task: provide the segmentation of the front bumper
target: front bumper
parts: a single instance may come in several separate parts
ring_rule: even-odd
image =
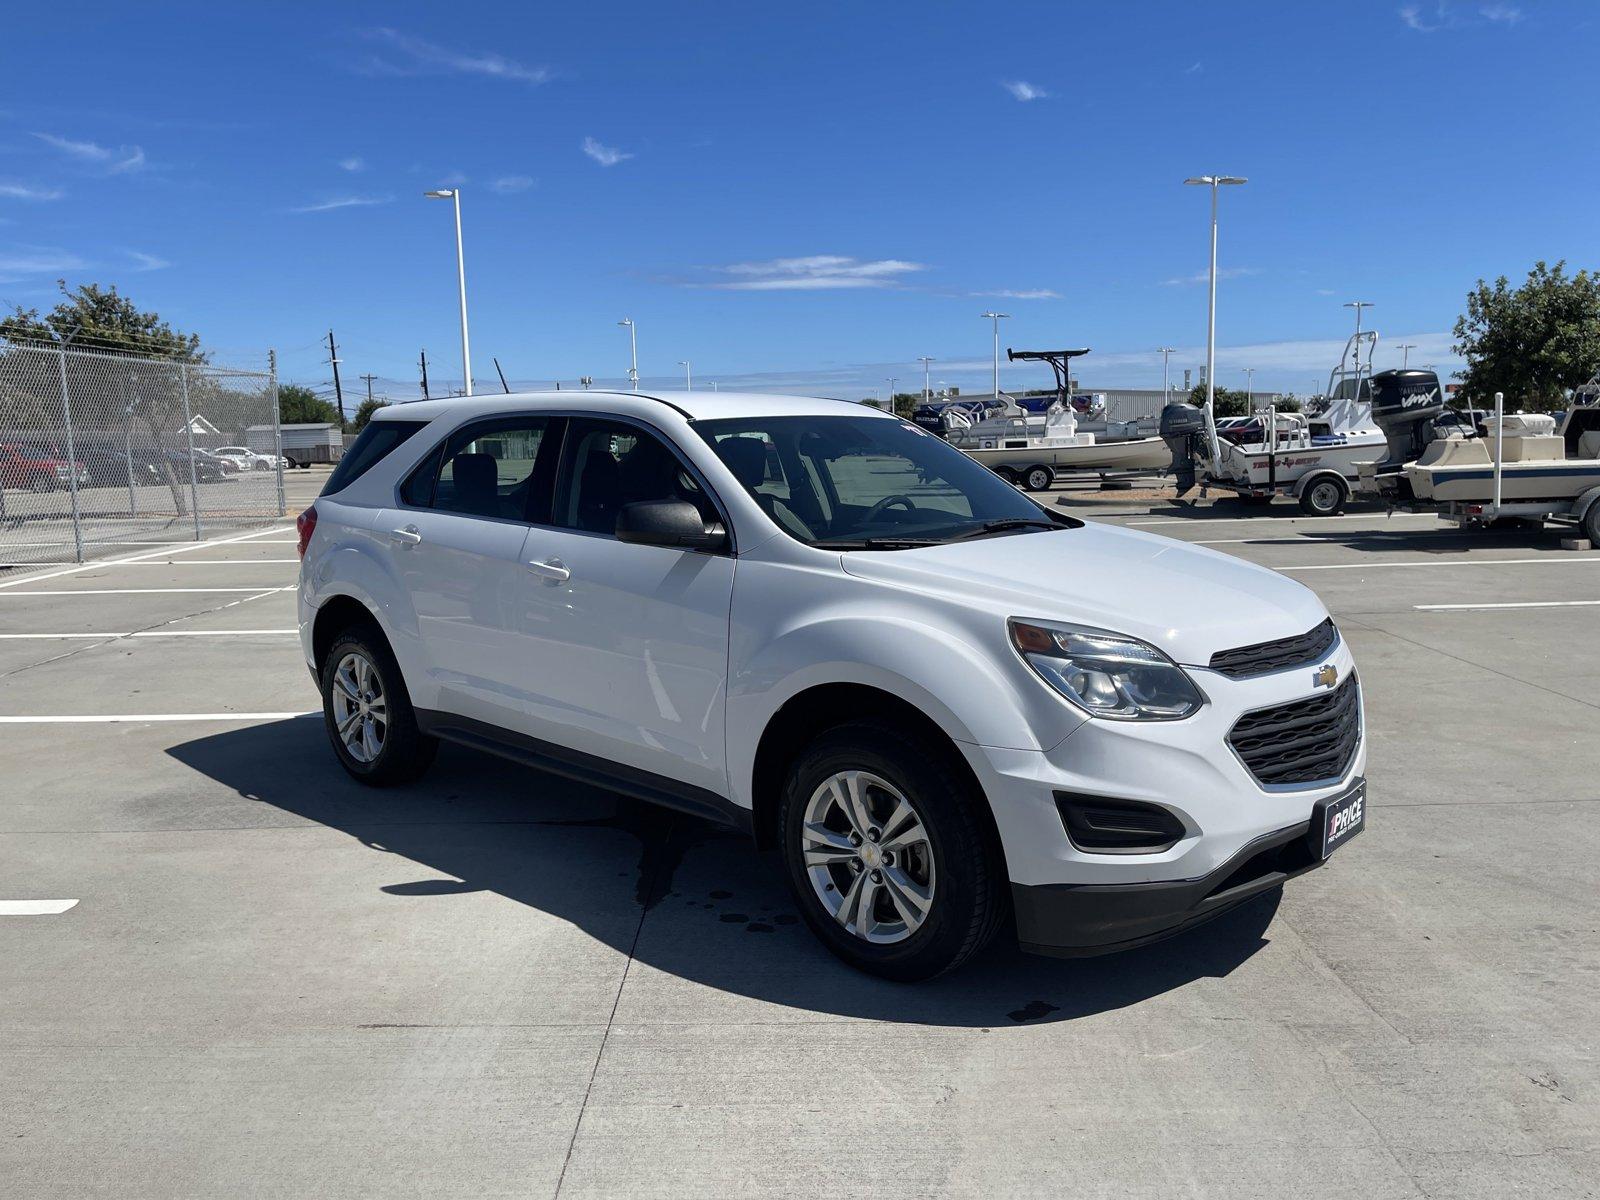
[[[1182,932],[1233,909],[1249,899],[1319,867],[1323,861],[1312,844],[1312,821],[1258,837],[1206,876],[1197,879],[1112,885],[1012,885],[1012,896],[1019,943],[1025,951],[1059,957],[1084,957],[1129,949]]]

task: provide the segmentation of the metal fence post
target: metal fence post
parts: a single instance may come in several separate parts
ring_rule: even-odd
[[[195,454],[193,420],[189,402],[186,366],[179,361],[178,368],[187,442],[191,492],[191,506],[193,521],[194,537],[197,542],[202,539],[202,527],[198,494],[197,468]]]
[[[269,395],[271,404],[274,439],[275,469],[276,473],[278,512],[280,517],[285,516],[287,512],[285,492],[284,470],[276,356],[275,349],[268,350],[269,371]]]
[[[65,346],[63,342],[57,346],[59,376],[67,445],[68,472],[75,547],[75,561],[82,564],[85,560],[81,514],[79,503],[77,474],[78,466],[75,450],[68,383],[67,384]]]

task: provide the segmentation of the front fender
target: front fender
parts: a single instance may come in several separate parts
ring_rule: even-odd
[[[728,735],[729,774],[736,802],[752,807],[751,785],[757,748],[771,719],[785,703],[810,688],[831,684],[856,684],[881,690],[915,706],[957,743],[1039,751],[1056,746],[1085,719],[1051,691],[1001,642],[998,649],[963,637],[960,632],[904,612],[891,621],[880,615],[833,612],[766,636],[736,623],[730,657]]]

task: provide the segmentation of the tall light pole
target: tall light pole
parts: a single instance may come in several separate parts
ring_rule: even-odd
[[[685,391],[692,391],[692,381],[691,364],[689,360],[679,360],[679,364],[685,368]]]
[[[1417,344],[1402,343],[1398,348],[1403,352],[1403,358],[1402,369],[1408,368],[1409,352],[1410,349],[1417,348]]]
[[[1010,315],[991,311],[980,315],[986,319],[991,319],[993,324],[993,397],[997,401],[1000,393],[999,384],[999,352],[998,319],[1009,319]]]
[[[1256,369],[1254,368],[1243,368],[1242,371],[1247,375],[1247,412],[1253,413],[1253,375]]]
[[[929,356],[922,356],[917,359],[924,367],[924,404],[931,402],[930,372],[930,363],[935,360]]]
[[[897,382],[897,377],[891,377],[886,380],[888,387],[888,403],[885,410],[893,414],[894,408],[895,386]]]
[[[1174,348],[1162,346],[1159,350],[1163,358],[1163,404],[1171,403],[1170,384],[1170,355],[1174,352]]]
[[[1375,306],[1375,302],[1357,301],[1345,302],[1344,307],[1350,307],[1354,309],[1356,318],[1355,331],[1358,339],[1361,331],[1363,308]],[[1356,349],[1356,353],[1359,360],[1359,340]]]
[[[631,363],[629,374],[631,390],[638,391],[638,378],[636,331],[635,322],[630,318],[624,318],[618,322],[618,326],[627,327],[630,333]]]
[[[1211,193],[1210,252],[1206,386],[1207,390],[1205,411],[1208,440],[1213,463],[1220,459],[1220,450],[1215,428],[1214,405],[1216,288],[1217,280],[1217,221],[1218,191],[1221,186],[1238,186],[1247,182],[1246,178],[1221,175],[1209,175],[1185,179],[1185,185],[1209,186]]]
[[[464,386],[464,394],[469,397],[473,395],[470,354],[461,216],[459,188],[429,190],[424,195],[428,198],[453,200],[454,207],[458,269],[459,298]]]

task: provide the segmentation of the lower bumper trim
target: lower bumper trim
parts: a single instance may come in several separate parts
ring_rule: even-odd
[[[1190,929],[1319,866],[1323,861],[1311,844],[1312,823],[1307,822],[1258,837],[1209,874],[1198,879],[1113,885],[1011,885],[1019,944],[1024,951],[1058,957],[1085,957],[1134,948]]]

